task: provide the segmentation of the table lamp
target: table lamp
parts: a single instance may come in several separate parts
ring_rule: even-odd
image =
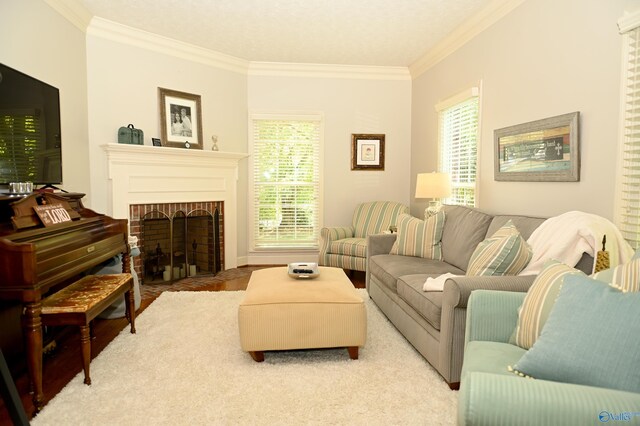
[[[431,173],[419,173],[417,176],[415,198],[430,198],[429,204],[425,211],[425,219],[438,213],[441,208],[441,204],[440,199],[450,196],[451,192],[451,187],[448,173],[439,173],[433,172]]]

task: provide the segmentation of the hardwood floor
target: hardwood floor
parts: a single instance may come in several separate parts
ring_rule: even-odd
[[[74,377],[82,371],[79,334],[70,329],[63,333],[56,340],[56,347],[52,352],[44,356],[43,363],[43,388],[45,396],[45,404],[57,394]],[[252,271],[269,266],[248,266],[222,272],[214,277],[208,277],[182,280],[162,287],[163,291],[232,291],[245,290]],[[94,337],[91,342],[92,360],[129,324],[125,318],[111,320],[96,319],[94,325]],[[14,379],[28,418],[32,418],[34,409],[28,389],[28,377],[24,368],[18,374],[14,373]],[[138,316],[153,302],[159,293],[158,288],[142,285],[141,288],[142,302],[137,312]],[[347,274],[356,288],[365,288],[365,277],[364,272],[352,271]],[[0,399],[0,425],[11,425],[12,423],[3,401]],[[138,328],[138,334],[145,331]]]

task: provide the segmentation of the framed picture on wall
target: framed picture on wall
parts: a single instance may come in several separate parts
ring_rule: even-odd
[[[351,170],[384,170],[385,148],[385,134],[352,134],[351,159]]]
[[[579,128],[579,111],[526,123],[495,130],[494,135],[495,158],[494,163],[494,180],[499,181],[580,181]]]
[[[158,88],[158,93],[161,129],[161,138],[164,146],[198,149],[203,149],[201,99],[200,95],[196,95],[163,88]]]

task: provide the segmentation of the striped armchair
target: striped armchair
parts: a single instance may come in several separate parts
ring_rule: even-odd
[[[388,201],[378,201],[359,204],[354,213],[351,226],[345,227],[326,227],[321,229],[321,243],[319,257],[319,265],[337,267],[350,270],[365,271],[366,267],[366,236],[381,233],[391,226],[395,226],[398,215],[409,211],[408,207],[400,203]]]

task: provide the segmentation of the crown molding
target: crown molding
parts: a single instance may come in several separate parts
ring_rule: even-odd
[[[87,34],[97,37],[160,53],[178,58],[192,61],[243,74],[247,74],[249,61],[217,52],[191,44],[179,41],[152,33],[127,26],[95,16],[87,29]]]
[[[73,0],[44,0],[46,4],[47,4],[62,16],[83,32],[86,32],[88,26],[91,20],[92,16],[89,10],[82,5],[79,1]]]
[[[367,79],[386,80],[408,80],[412,79],[407,67],[359,66],[315,64],[252,62],[166,37],[134,28],[94,16],[87,29],[87,34],[97,37],[149,50],[183,59],[201,63],[239,73],[257,76],[272,76]]]
[[[262,62],[250,62],[248,74],[252,76],[300,77],[317,78],[334,78],[357,79],[382,80],[411,80],[411,76],[407,67],[373,66],[338,65],[324,64],[288,63]]]
[[[495,0],[486,7],[461,25],[426,54],[408,67],[411,74],[412,78],[416,78],[457,50],[486,29],[501,19],[525,1],[526,0]]]

